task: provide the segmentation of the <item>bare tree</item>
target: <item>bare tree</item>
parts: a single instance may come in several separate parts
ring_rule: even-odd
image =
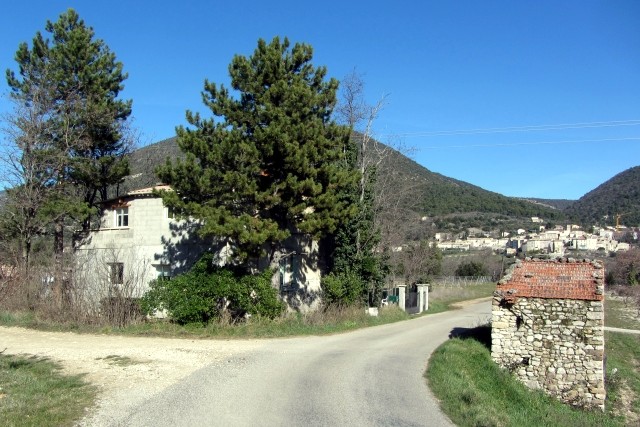
[[[376,252],[388,252],[405,244],[411,235],[416,235],[419,240],[425,236],[413,229],[420,226],[419,203],[415,196],[425,184],[403,170],[407,157],[411,156],[413,150],[400,142],[389,138],[383,145],[374,135],[373,126],[387,102],[388,95],[384,95],[374,104],[367,103],[365,99],[365,87],[362,75],[354,71],[341,81],[341,92],[340,105],[335,109],[339,120],[353,129],[352,137],[358,148],[356,166],[361,174],[358,191],[360,204],[365,203],[368,190],[372,193],[371,215],[375,233],[364,234],[359,229],[356,237],[358,250],[373,246]],[[392,262],[411,262],[406,256],[391,257]],[[413,267],[403,265],[401,269]],[[368,241],[375,238],[375,242]]]
[[[53,131],[51,117],[55,107],[47,85],[33,85],[25,96],[13,96],[9,98],[13,105],[12,111],[3,117],[3,132],[5,136],[2,143],[0,159],[2,163],[2,181],[6,189],[3,202],[0,223],[5,237],[13,235],[18,238],[21,251],[21,269],[24,277],[29,277],[30,257],[34,237],[44,234],[55,218],[53,206],[60,198],[57,185],[57,179],[66,165],[66,154],[53,144],[50,136]]]

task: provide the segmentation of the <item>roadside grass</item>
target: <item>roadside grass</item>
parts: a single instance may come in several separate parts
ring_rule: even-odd
[[[29,328],[50,331],[60,331],[84,333],[116,334],[136,336],[150,336],[196,338],[267,338],[309,335],[325,335],[346,332],[361,328],[385,324],[410,319],[409,315],[394,305],[380,308],[378,317],[368,315],[363,308],[333,308],[307,313],[289,313],[272,320],[255,316],[245,321],[232,323],[227,319],[213,321],[206,325],[196,324],[179,325],[166,320],[152,319],[138,322],[122,327],[108,326],[97,324],[74,322],[54,322],[45,318],[41,318],[35,312],[14,312],[0,311],[0,325]],[[453,309],[455,303],[490,296],[495,289],[494,283],[458,287],[447,287],[435,285],[429,295],[429,310],[422,315],[427,315]]]
[[[83,333],[117,334],[137,336],[148,336],[198,338],[265,338],[307,335],[324,335],[345,332],[357,329],[410,319],[408,314],[402,311],[396,306],[380,308],[378,317],[368,315],[363,308],[352,308],[330,309],[307,313],[290,313],[272,320],[255,316],[245,321],[233,323],[226,319],[211,322],[207,325],[197,324],[180,325],[164,320],[155,319],[136,323],[121,327],[74,323],[54,323],[41,319],[31,313],[9,313],[5,312],[0,314],[0,324],[7,326],[16,326],[51,331],[69,331]]]
[[[604,305],[605,311],[605,320],[606,326],[628,329],[640,329],[640,321],[639,310],[635,303],[620,297],[609,297],[608,295]]]
[[[81,375],[63,375],[59,365],[46,359],[30,356],[17,356],[0,354],[0,426],[42,426],[46,425],[65,426],[73,425],[77,421],[85,414],[85,409],[93,404],[96,394],[96,389],[84,381]]]
[[[456,425],[463,427],[468,426],[516,426],[521,427],[562,426],[566,427],[599,426],[603,427],[628,425],[623,418],[616,413],[610,405],[605,413],[597,411],[581,411],[564,404],[540,391],[532,391],[516,380],[509,372],[498,367],[491,359],[490,351],[485,343],[478,340],[474,335],[487,335],[487,326],[482,326],[471,332],[467,338],[453,338],[442,345],[432,355],[425,375],[434,394],[440,400],[442,409]]]

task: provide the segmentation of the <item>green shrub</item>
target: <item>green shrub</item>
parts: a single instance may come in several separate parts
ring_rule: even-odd
[[[272,270],[268,270],[258,275],[248,275],[236,269],[228,267],[219,267],[215,265],[211,254],[205,254],[189,271],[170,280],[160,279],[153,281],[150,285],[150,290],[142,297],[142,308],[148,315],[158,310],[166,310],[171,319],[179,324],[196,323],[206,323],[227,313],[235,320],[243,317],[247,314],[263,316],[273,318],[281,314],[285,305],[278,299],[277,290],[271,287]]]
[[[469,262],[463,263],[458,266],[455,272],[455,276],[466,277],[479,277],[488,275],[485,265],[480,262],[471,261]]]
[[[323,300],[327,306],[349,306],[362,304],[364,300],[364,294],[365,286],[360,277],[354,272],[350,272],[331,273],[321,278],[321,285],[323,293]]]

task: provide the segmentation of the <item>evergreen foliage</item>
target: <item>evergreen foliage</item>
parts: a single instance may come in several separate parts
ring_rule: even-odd
[[[225,312],[230,314],[233,319],[241,318],[248,314],[274,318],[283,313],[284,305],[278,298],[277,290],[271,287],[271,278],[273,271],[267,270],[258,275],[247,275],[236,269],[215,266],[213,254],[205,254],[189,271],[170,280],[160,279],[153,281],[150,285],[150,290],[143,296],[141,304],[144,311],[149,315],[158,310],[166,309],[171,319],[179,324],[196,323],[206,323],[213,319],[220,318]]]
[[[618,174],[585,195],[568,207],[565,211],[571,218],[584,224],[598,225],[603,226],[616,226],[616,216],[620,215],[620,224],[636,227],[640,225],[640,166],[636,166]]]
[[[48,21],[44,29],[52,38],[47,38],[38,31],[30,44],[21,43],[15,55],[18,71],[6,70],[6,77],[14,110],[7,118],[8,147],[4,159],[11,175],[2,214],[3,235],[19,234],[24,270],[28,271],[29,255],[34,237],[50,232],[55,223],[55,251],[59,274],[62,254],[65,219],[74,218],[88,228],[91,213],[97,211],[99,195],[106,199],[106,188],[121,181],[128,172],[126,155],[132,147],[126,137],[127,119],[131,112],[131,101],[120,101],[117,97],[127,76],[122,71],[122,65],[101,39],[95,39],[93,29],[86,26],[75,11],[68,9],[55,23]]]
[[[457,268],[455,272],[455,276],[466,277],[477,277],[486,276],[489,274],[484,264],[480,262],[471,261],[469,262],[461,263]]]
[[[363,305],[366,290],[366,286],[361,276],[352,270],[345,270],[343,271],[333,272],[322,277],[323,303],[327,306],[346,306]]]
[[[50,40],[37,31],[30,48],[27,43],[21,43],[15,56],[18,67],[18,73],[8,69],[6,74],[12,97],[23,103],[41,102],[48,110],[46,132],[42,136],[50,151],[42,154],[64,157],[65,161],[52,179],[58,188],[65,187],[63,191],[66,196],[62,207],[67,213],[75,211],[69,206],[74,204],[78,213],[87,215],[87,208],[97,208],[99,201],[106,199],[107,187],[121,181],[128,173],[128,164],[125,155],[131,151],[131,141],[126,138],[127,120],[131,112],[132,102],[118,99],[119,92],[123,89],[123,82],[127,77],[122,65],[102,40],[96,39],[93,29],[87,26],[73,9],[69,9],[55,22],[47,21],[45,29],[51,36]],[[41,94],[39,99],[33,98],[36,93]]]
[[[312,48],[305,44],[295,44],[292,48],[286,38],[282,42],[276,37],[269,44],[260,39],[252,57],[235,56],[230,65],[231,87],[237,96],[224,86],[206,81],[202,99],[215,117],[204,120],[198,113],[187,112],[187,120],[193,128],[177,127],[178,145],[187,154],[184,160],[169,161],[157,171],[162,181],[172,186],[175,191],[162,193],[165,204],[183,214],[203,220],[201,234],[213,237],[232,245],[235,257],[240,260],[259,256],[265,248],[272,255],[295,228],[316,238],[334,231],[338,225],[354,215],[357,207],[343,197],[344,189],[357,180],[357,174],[345,167],[345,151],[349,141],[349,129],[334,123],[330,116],[336,102],[337,80],[325,80],[326,68],[312,66]]]

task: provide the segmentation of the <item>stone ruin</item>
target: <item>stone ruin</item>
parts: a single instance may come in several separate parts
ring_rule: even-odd
[[[604,374],[604,269],[602,264],[596,261],[561,258],[554,260],[527,259],[523,261],[518,260],[498,284],[492,301],[492,357],[495,362],[514,373],[519,380],[531,389],[541,389],[565,402],[575,406],[604,409],[605,393]]]

